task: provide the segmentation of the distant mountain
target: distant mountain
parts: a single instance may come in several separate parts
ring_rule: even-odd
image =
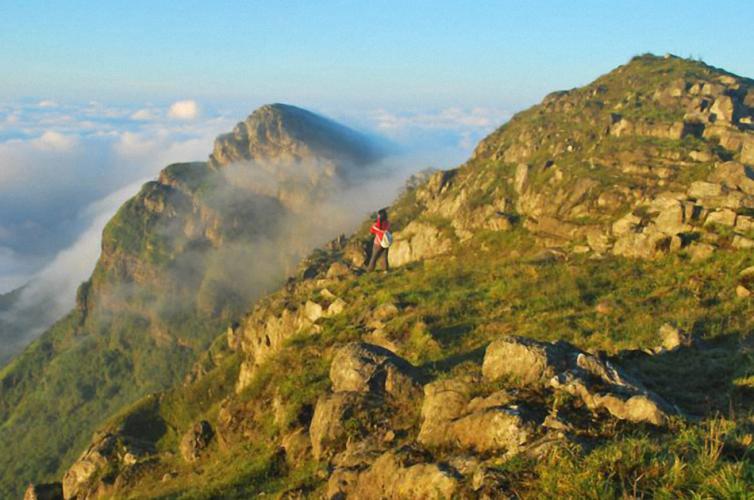
[[[697,61],[644,54],[581,88],[554,93],[488,135],[465,165],[413,180],[390,208],[395,243],[390,249],[391,272],[385,274],[360,271],[372,240],[366,220],[358,232],[313,251],[286,285],[248,306],[248,313],[201,355],[189,380],[162,393],[149,395],[101,426],[75,464],[59,479],[67,497],[202,498],[520,498],[751,497],[754,462],[751,455],[754,396],[753,298],[754,282],[754,82]]]
[[[28,343],[31,336],[48,325],[45,310],[49,304],[41,303],[21,307],[21,298],[26,286],[24,286],[0,295],[0,367],[4,366],[12,357],[20,352]]]
[[[135,399],[181,380],[194,360],[223,328],[237,319],[257,296],[279,285],[300,256],[348,227],[337,227],[327,215],[329,197],[355,179],[368,179],[381,152],[368,137],[318,115],[290,105],[275,104],[261,107],[229,133],[218,138],[209,161],[170,165],[122,206],[103,231],[101,255],[91,278],[78,289],[75,309],[44,333],[0,372],[0,449],[16,451],[0,455],[0,497],[17,495],[22,482],[50,477],[67,467],[83,447],[95,425]]]

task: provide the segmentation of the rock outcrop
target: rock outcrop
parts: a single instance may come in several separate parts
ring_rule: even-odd
[[[214,434],[212,427],[206,420],[201,420],[185,433],[180,442],[180,449],[182,457],[188,462],[194,462],[198,459],[200,454],[209,444]]]
[[[33,484],[29,485],[24,494],[23,500],[63,500],[63,493],[62,484],[58,482],[59,483]]]
[[[505,376],[527,385],[547,386],[564,391],[583,400],[586,405],[594,411],[605,410],[617,419],[663,425],[673,410],[660,397],[643,387],[638,381],[610,362],[584,352],[565,342],[545,343],[532,340],[512,337],[491,343],[488,347],[484,358],[485,376],[492,380]],[[503,355],[507,353],[514,354],[510,358]]]

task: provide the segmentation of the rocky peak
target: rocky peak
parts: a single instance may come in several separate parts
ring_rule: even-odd
[[[220,167],[234,162],[251,161],[268,161],[293,162],[316,159],[337,163],[341,165],[360,166],[377,158],[380,154],[367,137],[352,129],[304,109],[289,105],[276,103],[263,106],[256,110],[244,121],[238,123],[231,133],[221,135],[216,139],[213,152],[210,157],[211,166]]]
[[[717,248],[754,246],[752,210],[754,206],[751,167],[754,163],[754,82],[697,61],[668,56],[641,55],[584,87],[551,93],[539,104],[518,114],[479,143],[471,160],[456,170],[436,173],[410,194],[418,202],[391,252],[392,263],[397,265],[449,251],[455,241],[465,241],[481,230],[504,231],[519,223],[537,236],[545,246],[596,254],[613,253],[633,257],[653,257],[674,251],[685,251],[695,258],[702,258]]]

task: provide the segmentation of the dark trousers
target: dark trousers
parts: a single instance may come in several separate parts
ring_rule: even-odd
[[[385,271],[387,271],[389,267],[388,264],[388,248],[384,248],[378,244],[374,244],[372,250],[371,256],[368,268],[368,271],[374,271],[377,261],[380,257],[383,262]]]

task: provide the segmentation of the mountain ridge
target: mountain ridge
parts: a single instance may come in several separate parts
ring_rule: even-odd
[[[380,153],[366,136],[302,109],[277,105],[256,110],[247,120],[264,127],[273,111],[276,119],[266,127],[286,142],[266,144],[266,135],[244,144],[244,151],[232,149],[239,145],[217,138],[224,155],[241,160],[218,167],[217,160],[169,165],[120,208],[103,230],[101,254],[90,279],[77,289],[76,307],[0,371],[0,442],[3,448],[24,450],[15,456],[5,455],[1,465],[0,491],[5,495],[20,491],[15,477],[42,478],[71,462],[97,422],[146,393],[165,388],[183,378],[197,354],[204,350],[224,324],[235,319],[252,299],[281,282],[298,254],[338,232],[337,224],[320,226],[316,235],[306,230],[308,218],[317,214],[301,212],[300,205],[322,204],[339,191],[350,170],[356,168],[367,178]],[[323,128],[319,131],[305,132],[307,127]],[[342,139],[345,150],[336,148]]]

